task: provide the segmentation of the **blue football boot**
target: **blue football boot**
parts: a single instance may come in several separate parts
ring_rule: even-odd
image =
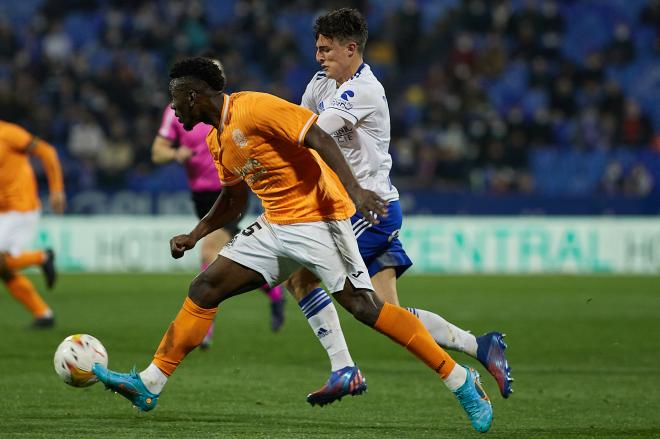
[[[467,377],[465,383],[459,388],[453,392],[467,415],[474,429],[480,432],[487,432],[491,426],[493,418],[492,406],[480,382],[480,377],[477,371],[471,368],[463,366],[467,372]]]
[[[341,400],[342,397],[349,394],[353,396],[361,394],[367,390],[366,378],[363,377],[357,365],[352,366],[348,366],[333,372],[328,380],[322,388],[312,393],[307,396],[307,402],[313,406],[317,404],[321,406],[332,403],[337,400]]]
[[[125,397],[137,408],[141,411],[149,411],[155,408],[159,396],[150,392],[143,383],[141,379],[134,368],[128,373],[118,373],[110,370],[98,363],[95,363],[91,370],[105,386],[108,389]]]
[[[505,349],[508,347],[504,341],[504,334],[497,332],[492,332],[476,337],[478,347],[477,352],[477,358],[482,364],[496,380],[501,394],[504,398],[508,398],[513,391],[511,384],[514,380],[510,374],[511,370],[505,355]]]

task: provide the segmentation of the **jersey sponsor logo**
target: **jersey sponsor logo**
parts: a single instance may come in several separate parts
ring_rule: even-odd
[[[348,100],[356,95],[352,90],[346,90],[341,94],[339,98],[333,98],[331,102],[331,106],[337,108],[345,110],[349,110],[353,108],[353,105]]]
[[[353,128],[345,126],[337,130],[331,134],[339,144],[343,144],[351,142],[353,139]]]
[[[235,129],[232,133],[232,138],[234,142],[237,146],[242,148],[246,146],[248,142],[247,138],[243,132],[239,129]]]
[[[242,177],[250,186],[263,177],[268,172],[262,165],[259,161],[253,158],[248,158],[244,166],[235,168],[234,172]]]
[[[351,90],[345,90],[340,96],[343,100],[347,101],[351,98],[355,96],[355,93]]]
[[[344,100],[336,98],[333,98],[331,102],[331,107],[332,107],[345,110],[349,110],[353,108],[352,104]]]

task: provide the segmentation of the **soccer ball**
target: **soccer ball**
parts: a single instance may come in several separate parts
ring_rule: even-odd
[[[75,334],[67,337],[58,346],[54,356],[54,364],[55,370],[58,375],[65,383],[75,387],[86,387],[91,385],[98,381],[97,377],[91,372],[92,366],[96,363],[100,363],[107,368],[108,358],[106,350],[100,341],[91,335],[85,334]]]

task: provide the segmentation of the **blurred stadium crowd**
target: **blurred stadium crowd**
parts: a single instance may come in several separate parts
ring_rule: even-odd
[[[481,193],[569,194],[620,194],[639,198],[660,191],[660,0],[379,0],[347,1],[323,1],[323,9],[351,5],[366,13],[371,31],[365,57],[385,86],[391,110],[395,183],[404,189],[424,188]],[[167,100],[167,71],[175,58],[210,51],[219,57],[227,69],[229,90],[261,90],[298,102],[310,77],[316,70],[312,25],[320,3],[310,0],[140,1],[136,0],[0,0],[0,118],[16,122],[56,145],[62,158],[69,191],[126,189],[162,191],[185,189],[185,180],[171,177],[174,167],[157,167],[150,162],[150,147]]]

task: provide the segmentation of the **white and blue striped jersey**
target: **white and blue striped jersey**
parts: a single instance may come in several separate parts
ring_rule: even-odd
[[[390,133],[390,123],[389,110],[384,89],[367,64],[363,63],[353,77],[338,87],[335,80],[328,78],[323,71],[317,72],[307,86],[302,99],[301,105],[320,115],[323,111],[329,111],[339,116],[347,122],[345,126],[331,134],[336,140],[362,187],[373,191],[387,201],[397,200],[399,196],[397,189],[391,184],[389,175],[392,165],[392,159],[389,153]]]

